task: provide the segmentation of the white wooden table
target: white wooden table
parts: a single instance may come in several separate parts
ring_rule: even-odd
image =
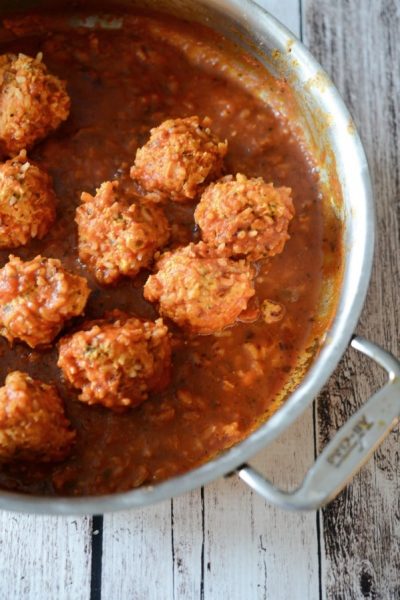
[[[394,431],[372,460],[333,504],[317,514],[288,514],[267,505],[235,478],[221,480],[203,489],[144,510],[92,518],[64,518],[24,516],[0,512],[0,600],[100,600],[226,600],[400,599],[400,466],[399,431]],[[367,150],[375,186],[379,230],[373,279],[368,299],[358,331],[399,355],[400,201],[400,0],[259,0],[305,42],[339,87],[356,121]],[[331,434],[381,380],[381,374],[349,351],[316,404],[278,442],[254,459],[254,464],[283,486],[295,486]]]

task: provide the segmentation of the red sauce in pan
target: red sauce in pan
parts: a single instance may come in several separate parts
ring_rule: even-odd
[[[83,405],[60,377],[56,348],[33,352],[21,343],[12,347],[1,337],[0,382],[10,370],[19,369],[47,382],[54,381],[65,402],[67,414],[77,432],[77,442],[69,459],[56,465],[23,464],[0,467],[0,487],[34,493],[78,495],[123,491],[147,483],[153,483],[188,470],[245,437],[272,407],[279,390],[288,382],[295,365],[309,338],[321,290],[323,251],[323,225],[318,181],[312,163],[285,120],[248,92],[239,82],[216,74],[206,56],[200,65],[190,64],[183,49],[167,44],[149,30],[143,15],[121,30],[72,30],[14,37],[13,41],[0,47],[0,52],[42,53],[49,70],[66,81],[72,102],[71,116],[59,131],[34,148],[29,155],[52,174],[58,199],[56,224],[44,239],[13,252],[26,260],[40,254],[61,259],[65,267],[88,278],[92,291],[84,318],[100,318],[106,310],[117,308],[141,317],[156,318],[155,308],[143,299],[142,289],[149,272],[110,288],[100,287],[77,259],[75,213],[82,190],[93,193],[102,181],[117,179],[129,186],[129,170],[137,148],[147,141],[150,128],[170,117],[198,115],[211,117],[213,132],[230,143],[226,163],[228,173],[240,172],[292,188],[296,214],[290,226],[290,239],[281,255],[258,264],[257,302],[268,299],[283,305],[286,314],[280,321],[267,325],[261,317],[254,322],[240,322],[218,335],[191,336],[171,325],[174,336],[173,377],[170,386],[135,409],[119,415],[100,407]],[[168,204],[167,213],[174,226],[174,241],[182,244],[198,239],[193,220],[194,205]],[[186,34],[202,35],[199,28],[183,22],[179,27]],[[8,252],[0,252],[1,267],[7,260]]]

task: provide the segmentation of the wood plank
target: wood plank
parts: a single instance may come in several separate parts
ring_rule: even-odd
[[[154,507],[150,507],[140,510],[112,514],[104,516],[103,543],[102,598],[106,599],[159,600],[171,600],[173,596],[173,588],[174,564],[172,551],[173,537],[171,501],[166,501]]]
[[[374,272],[366,306],[358,330],[362,334],[378,342],[400,356],[400,313],[398,309],[400,270],[400,172],[399,168],[400,80],[399,58],[400,54],[400,5],[398,0],[338,0],[332,4],[329,0],[305,0],[304,33],[306,43],[335,81],[346,101],[358,126],[365,145],[374,181],[378,229]],[[325,552],[323,563],[324,598],[400,598],[400,516],[398,495],[400,487],[399,433],[396,429],[353,483],[323,513],[323,529]],[[321,398],[319,412],[319,445],[323,446],[337,428],[382,381],[381,372],[353,352],[348,352]]]
[[[154,507],[105,516],[103,535],[104,543],[102,577],[102,598],[122,598],[154,600],[187,600],[201,597],[203,586],[202,568],[204,564],[203,503],[201,490],[196,490],[191,493],[162,503]]]
[[[271,13],[276,18],[280,21],[298,37],[300,37],[301,31],[301,0],[256,0],[257,3]]]
[[[0,512],[0,600],[44,600],[52,598],[59,600],[87,600],[90,596],[90,574],[91,568],[90,557],[91,518],[82,518],[46,517]]]
[[[315,513],[287,513],[268,504],[234,477],[215,483],[205,488],[205,569],[204,598],[227,598],[231,600],[256,599],[267,599],[313,600],[318,598],[319,580],[317,522]],[[310,409],[283,435],[266,450],[250,462],[283,489],[290,489],[299,484],[314,458],[313,437],[312,413]]]
[[[173,599],[178,600],[194,599],[202,598],[204,594],[204,570],[205,566],[204,555],[204,490],[196,490],[190,493],[171,501],[171,509],[173,513],[172,525],[173,537]]]

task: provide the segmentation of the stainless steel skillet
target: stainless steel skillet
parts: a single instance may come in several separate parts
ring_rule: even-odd
[[[199,21],[223,33],[256,57],[274,76],[283,77],[289,82],[297,108],[298,126],[320,163],[321,178],[325,186],[326,211],[334,211],[343,223],[344,247],[344,269],[338,292],[334,319],[326,334],[320,350],[301,382],[289,395],[277,412],[244,441],[201,467],[157,485],[102,497],[60,498],[36,497],[2,491],[0,495],[0,508],[35,513],[70,514],[102,513],[147,505],[188,491],[229,473],[237,473],[240,478],[268,500],[285,508],[301,510],[315,509],[330,501],[367,459],[400,418],[400,363],[392,356],[371,342],[352,336],[363,306],[371,271],[375,225],[373,201],[367,163],[361,143],[348,112],[335,88],[319,65],[301,43],[271,16],[249,0],[221,0],[133,1],[125,0],[122,4],[129,6],[144,5]],[[320,456],[298,490],[286,492],[277,489],[245,462],[266,446],[295,420],[313,400],[333,371],[349,344],[381,365],[388,374],[388,383],[364,405],[343,427]],[[18,2],[20,9],[37,8],[46,3],[39,0]],[[93,17],[98,13],[95,1],[82,4],[93,9]],[[329,193],[333,179],[338,184],[335,193]],[[119,27],[119,19],[107,22],[108,26]],[[85,20],[84,26],[92,26],[97,18]],[[7,13],[7,2],[3,2],[0,16]],[[329,281],[326,281],[326,303],[329,295]],[[15,10],[16,2],[9,2],[9,9]]]

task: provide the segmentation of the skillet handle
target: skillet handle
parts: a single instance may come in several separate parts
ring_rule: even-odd
[[[268,501],[282,508],[292,510],[311,510],[320,508],[335,498],[398,422],[400,417],[400,362],[379,346],[356,335],[350,343],[354,348],[373,360],[386,370],[389,379],[386,385],[371,397],[342,427],[324,449],[308,472],[299,488],[290,492],[280,490],[249,465],[245,464],[238,468],[236,472],[243,481]]]

